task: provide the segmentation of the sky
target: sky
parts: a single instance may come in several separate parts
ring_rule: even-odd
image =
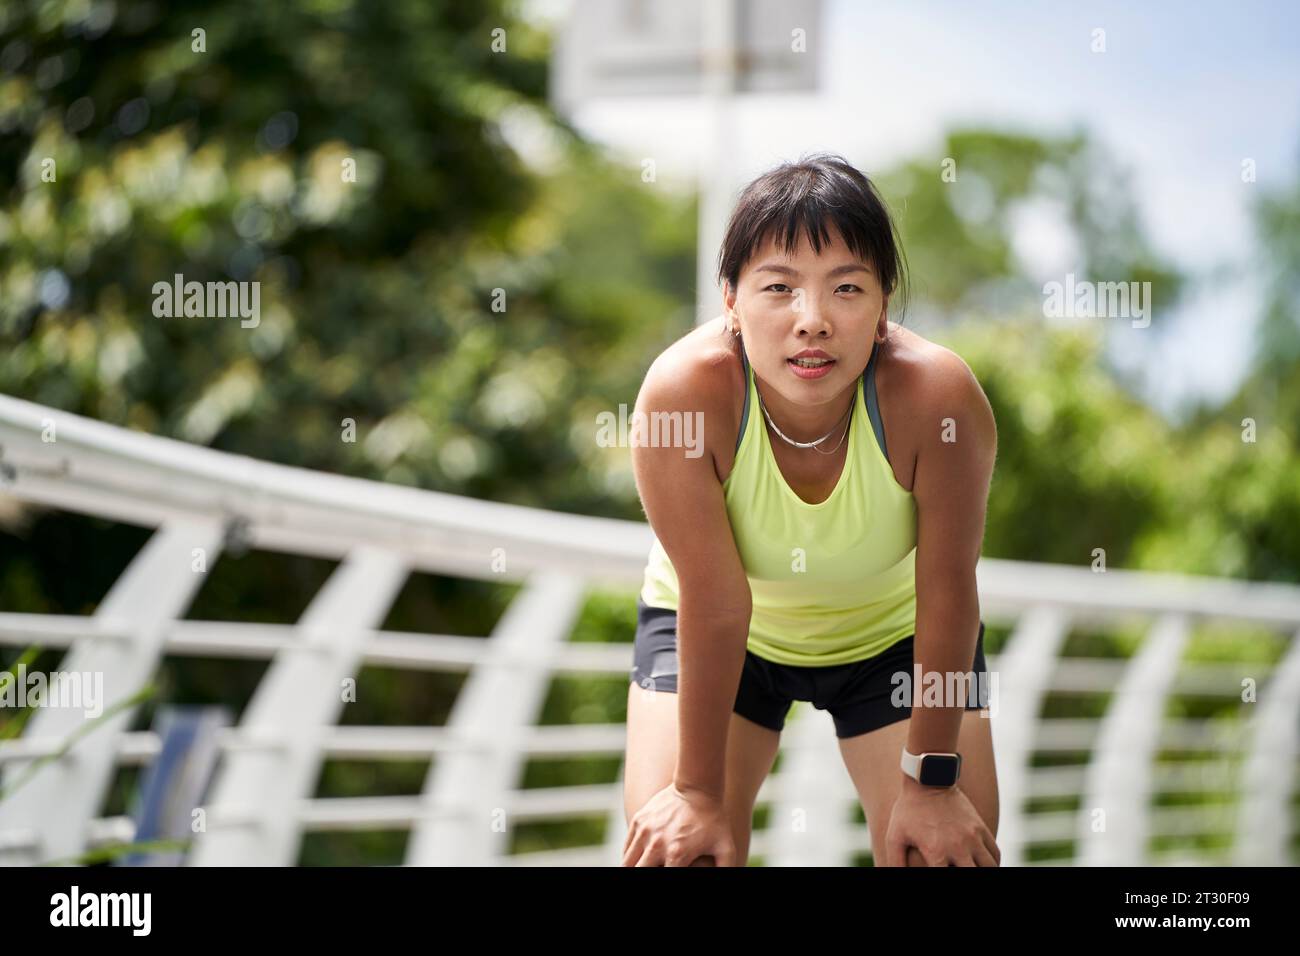
[[[1023,0],[823,0],[820,21],[807,27],[809,52],[819,55],[819,87],[815,92],[747,93],[733,98],[721,151],[716,115],[695,97],[593,97],[570,115],[578,129],[634,163],[653,155],[665,181],[689,184],[721,159],[728,177],[740,184],[772,165],[816,148],[837,151],[868,173],[938,146],[947,128],[975,125],[1045,134],[1085,128],[1128,173],[1143,227],[1156,250],[1191,275],[1191,290],[1177,308],[1153,317],[1151,330],[1118,319],[1108,347],[1113,361],[1139,378],[1144,399],[1173,418],[1192,399],[1220,400],[1235,389],[1252,355],[1260,292],[1246,276],[1256,245],[1249,208],[1261,191],[1291,183],[1300,168],[1300,3],[1283,0],[1096,2],[1077,4]],[[1032,274],[1062,278],[1071,261],[1063,228],[1047,213],[1026,218],[1015,242]],[[554,24],[572,9],[573,0],[527,0],[524,14]],[[1244,158],[1255,160],[1257,182],[1241,182]],[[1105,30],[1105,53],[1091,50],[1097,28]]]

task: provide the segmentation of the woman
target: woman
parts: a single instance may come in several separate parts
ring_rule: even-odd
[[[920,698],[926,680],[986,672],[975,574],[997,441],[992,412],[979,384],[961,358],[888,320],[889,300],[904,283],[895,227],[872,182],[837,155],[819,154],[771,170],[743,190],[718,256],[725,314],[683,336],[657,358],[646,375],[635,409],[653,422],[657,413],[693,414],[703,425],[705,454],[645,441],[632,449],[638,491],[655,536],[640,594],[627,727],[625,865],[746,865],[754,800],[774,762],[786,713],[795,699],[831,713],[845,764],[864,809],[878,865],[997,865],[997,789],[989,720],[974,697]],[[899,680],[912,677],[918,664],[922,685],[898,694]]]

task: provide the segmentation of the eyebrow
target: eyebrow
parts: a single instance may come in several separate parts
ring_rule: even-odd
[[[753,271],[758,272],[767,271],[789,276],[796,277],[802,275],[796,269],[775,263],[768,263],[758,267]],[[850,263],[835,267],[827,273],[828,278],[861,271],[871,273],[865,265],[858,263]]]

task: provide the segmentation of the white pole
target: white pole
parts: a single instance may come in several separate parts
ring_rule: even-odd
[[[695,321],[697,325],[706,323],[722,313],[721,292],[715,281],[716,260],[732,205],[732,164],[729,159],[736,146],[735,125],[730,103],[737,81],[739,22],[742,6],[741,0],[710,0],[703,9],[703,88],[711,145],[710,153],[701,160]]]

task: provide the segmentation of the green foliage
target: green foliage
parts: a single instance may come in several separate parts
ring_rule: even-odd
[[[944,339],[973,369],[993,407],[998,429],[998,457],[990,493],[984,551],[987,556],[1083,565],[1093,562],[1093,548],[1105,548],[1107,566],[1127,566],[1140,531],[1164,520],[1160,481],[1169,472],[1152,467],[1153,462],[1176,463],[1168,430],[1155,413],[1130,397],[1100,366],[1101,337],[1096,327],[1050,331],[1031,321],[978,319],[956,326]]]
[[[662,196],[563,131],[543,101],[546,41],[499,3],[438,5],[410,3],[132,5],[88,35],[77,4],[19,3],[0,14],[0,42],[18,67],[0,80],[0,174],[0,236],[15,253],[0,266],[0,390],[107,421],[281,462],[491,498],[597,513],[631,513],[627,484],[611,478],[613,457],[593,448],[594,412],[631,399],[650,355],[667,339],[693,273],[694,203]],[[254,329],[232,318],[155,318],[153,286],[180,274],[189,281],[240,279],[260,281],[261,317]],[[514,148],[509,137],[530,124],[547,131],[560,158],[543,173],[541,149]],[[509,56],[491,52],[492,29],[506,29]],[[192,51],[191,29],[206,28],[206,52]],[[45,158],[55,160],[56,181],[41,180]],[[345,421],[356,422],[356,442],[342,440]],[[344,181],[344,163],[354,160],[357,181]]]
[[[1157,256],[1142,233],[1126,175],[1106,152],[1081,133],[1056,139],[982,129],[961,129],[950,132],[937,153],[916,157],[876,177],[899,221],[916,295],[929,307],[951,315],[978,307],[1002,309],[1030,298],[1041,303],[1040,291],[1025,275],[1012,243],[1018,216],[1036,205],[1054,210],[1078,247],[1077,275],[1104,281],[1151,281],[1158,308],[1176,300],[1184,281],[1175,268]]]

